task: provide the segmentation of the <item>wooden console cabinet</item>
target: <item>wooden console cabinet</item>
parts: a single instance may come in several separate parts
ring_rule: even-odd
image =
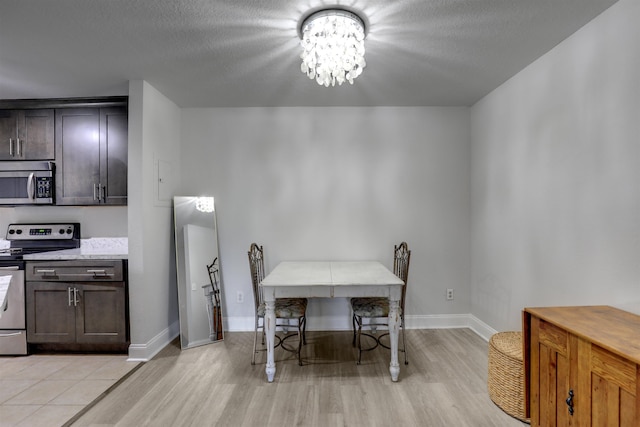
[[[577,306],[573,307],[556,307],[526,308],[523,313],[523,331],[525,382],[528,397],[527,415],[531,420],[531,425],[544,427],[587,426],[599,427],[608,426],[640,426],[640,316],[608,306]]]

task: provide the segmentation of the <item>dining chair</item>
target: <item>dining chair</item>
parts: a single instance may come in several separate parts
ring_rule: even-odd
[[[386,348],[390,347],[382,342],[381,338],[389,335],[388,331],[377,336],[375,335],[378,327],[388,328],[389,302],[386,297],[357,297],[350,300],[352,312],[353,336],[353,345],[357,347],[358,353],[357,364],[361,363],[362,352],[373,350],[379,345]],[[394,274],[400,278],[405,284],[402,289],[399,311],[401,321],[400,325],[402,333],[402,344],[398,349],[404,353],[404,364],[408,365],[405,331],[405,300],[410,259],[411,252],[406,242],[403,242],[394,246]],[[375,344],[368,348],[363,348],[361,339],[363,335],[367,336],[375,340]],[[368,328],[371,333],[362,333],[363,327]]]
[[[298,359],[298,364],[302,366],[301,350],[303,344],[306,344],[306,311],[308,300],[305,298],[277,298],[275,302],[276,328],[284,333],[284,337],[281,338],[276,335],[277,343],[274,344],[274,348],[280,346],[285,350],[297,353]],[[264,347],[265,339],[265,304],[262,289],[259,285],[265,276],[264,259],[264,255],[263,246],[252,243],[248,252],[255,306],[255,330],[253,350],[251,364],[255,366],[255,358],[258,351],[265,351],[265,349],[257,349],[258,332],[261,331],[262,344]],[[286,339],[296,335],[287,333],[291,325],[297,329],[298,343],[297,350],[284,345]]]

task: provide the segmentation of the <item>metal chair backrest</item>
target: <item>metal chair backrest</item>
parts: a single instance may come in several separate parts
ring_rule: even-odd
[[[401,307],[404,313],[405,298],[407,285],[407,283],[411,252],[408,248],[407,242],[403,242],[398,245],[394,245],[394,274],[402,280],[404,281],[405,285],[402,289]]]
[[[248,252],[253,291],[256,310],[263,301],[262,290],[259,286],[260,282],[265,278],[264,264],[263,247],[259,246],[255,243],[252,243]]]

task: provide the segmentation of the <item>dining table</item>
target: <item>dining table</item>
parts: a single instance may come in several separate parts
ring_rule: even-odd
[[[265,304],[265,322],[267,353],[266,372],[268,382],[273,382],[276,371],[274,356],[274,347],[276,327],[275,308],[275,298],[340,298],[363,297],[385,297],[389,299],[388,325],[390,341],[390,360],[389,371],[393,382],[398,381],[400,366],[398,362],[398,333],[400,325],[400,313],[399,308],[404,282],[381,263],[376,261],[285,261],[278,264],[260,283]]]

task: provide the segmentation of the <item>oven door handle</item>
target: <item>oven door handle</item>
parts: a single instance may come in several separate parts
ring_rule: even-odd
[[[27,182],[27,192],[29,199],[35,199],[35,191],[34,176],[34,172],[30,173]]]
[[[5,271],[15,271],[19,270],[19,266],[8,266],[6,267],[0,267],[0,270]]]

